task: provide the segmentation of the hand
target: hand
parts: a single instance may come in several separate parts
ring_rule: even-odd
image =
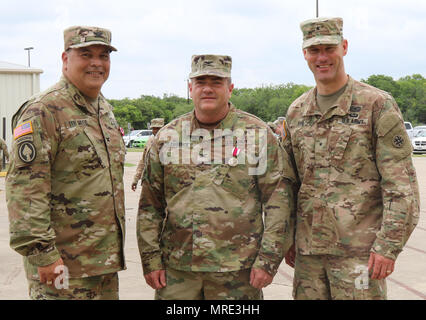
[[[131,188],[134,192],[135,191],[137,187],[137,183],[132,183]]]
[[[56,277],[61,273],[55,273],[55,269],[59,266],[63,266],[64,264],[62,259],[60,258],[55,262],[51,264],[46,266],[38,267],[38,272],[40,279],[40,283],[45,283],[49,286],[53,286],[55,285],[55,281]]]
[[[295,259],[296,253],[295,248],[295,244],[293,244],[289,249],[287,252],[285,256],[285,260],[286,264],[293,268],[294,268],[295,264]]]
[[[164,270],[156,270],[144,276],[145,277],[146,283],[154,289],[160,289],[166,286],[166,271]]]
[[[372,279],[377,279],[379,280],[384,279],[391,274],[394,270],[394,265],[395,261],[391,259],[385,257],[373,252],[371,252],[370,257],[368,263],[368,269],[370,273],[372,272],[371,276],[369,277]]]
[[[272,283],[273,277],[270,275],[265,271],[261,269],[256,268],[252,268],[251,270],[250,277],[250,285],[258,289],[261,289],[267,286]]]

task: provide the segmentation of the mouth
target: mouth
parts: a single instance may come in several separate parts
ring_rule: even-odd
[[[104,72],[100,71],[88,71],[85,73],[93,77],[100,77],[104,75]]]
[[[320,70],[326,70],[332,67],[333,64],[323,64],[321,65],[316,65],[316,68]]]

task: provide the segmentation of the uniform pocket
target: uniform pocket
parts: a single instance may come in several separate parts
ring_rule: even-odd
[[[329,141],[329,150],[331,157],[332,162],[336,163],[340,162],[343,158],[346,149],[348,144],[348,142],[352,132],[352,128],[348,126],[340,124],[336,124],[331,130]]]
[[[87,126],[85,129],[84,127],[84,133],[91,143],[94,151],[98,158],[102,167],[106,168],[109,167],[108,155],[107,155],[104,144],[104,143],[103,139],[102,142],[97,142],[95,138],[91,135],[90,131]]]
[[[188,187],[192,186],[195,180],[195,170],[192,164],[188,164],[187,165],[181,164],[168,164],[164,166],[164,185],[165,189],[173,194],[177,193]]]
[[[107,159],[101,157],[102,152],[99,152],[96,141],[91,135],[86,132],[86,129],[78,128],[74,130],[66,130],[63,134],[63,139],[59,146],[54,165],[56,170],[66,172],[73,171],[79,174],[90,175],[95,170],[99,170],[100,166],[105,168],[108,164]]]
[[[241,164],[241,165],[232,166],[228,165],[222,165],[217,169],[217,173],[214,182],[222,187],[226,191],[240,199],[246,199],[251,191],[255,186],[254,176],[248,174],[248,165]]]

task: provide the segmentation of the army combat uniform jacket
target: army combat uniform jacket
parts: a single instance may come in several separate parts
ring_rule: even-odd
[[[28,277],[37,279],[37,266],[45,266],[62,258],[71,278],[86,277],[116,272],[124,268],[123,246],[125,233],[123,176],[124,168],[124,143],[111,107],[101,94],[93,103],[88,103],[79,90],[63,77],[57,84],[26,102],[13,117],[14,138],[11,155],[11,163],[6,182],[10,227],[10,246],[25,257],[24,262]]]
[[[297,99],[290,107],[287,114],[286,126],[289,137],[284,141],[286,149],[293,152],[301,185],[298,196],[296,244],[299,253],[306,255],[327,254],[343,256],[348,255],[367,255],[371,251],[395,260],[419,220],[419,193],[417,180],[411,157],[412,148],[404,126],[403,118],[394,99],[387,93],[349,77],[347,88],[334,106],[323,115],[316,103],[316,87]]]
[[[147,141],[147,142],[144,149],[142,157],[139,162],[138,165],[133,181],[134,184],[137,184],[139,180],[140,180],[145,166],[145,162],[147,153],[151,146],[154,138],[154,135],[151,135]]]
[[[168,267],[184,271],[221,272],[235,271],[254,267],[261,268],[274,276],[282,259],[292,242],[291,210],[294,210],[293,183],[296,179],[294,171],[273,133],[260,119],[237,109],[231,105],[227,116],[215,127],[223,132],[219,134],[215,133],[202,139],[194,138],[194,134],[200,128],[193,112],[182,116],[161,129],[155,137],[147,159],[143,177],[137,224],[137,235],[143,268],[145,274]],[[245,145],[252,143],[260,153],[259,148],[265,151],[266,170],[256,175],[249,175],[249,169],[257,165],[253,159],[237,164],[232,160],[238,152],[234,144],[236,139],[226,140],[226,136],[238,131]],[[244,135],[250,129],[264,132],[268,142],[260,145],[259,140],[248,141]],[[202,160],[193,162],[205,143],[214,156],[209,163]],[[179,157],[179,163],[165,163],[160,157],[173,153]],[[172,136],[176,137],[174,150],[169,153],[167,143]],[[231,155],[227,156],[223,149],[226,141],[231,141]],[[191,134],[191,140],[185,138],[186,133]],[[215,142],[221,147],[213,150]],[[262,219],[262,210],[264,214],[264,223]]]
[[[9,159],[9,155],[6,142],[1,138],[0,139],[0,150],[4,151],[3,152],[3,154],[8,162]]]

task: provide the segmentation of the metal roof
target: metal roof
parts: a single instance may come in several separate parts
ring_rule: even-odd
[[[0,73],[34,73],[38,74],[43,73],[43,70],[39,69],[37,69],[21,65],[2,61],[0,61]]]

